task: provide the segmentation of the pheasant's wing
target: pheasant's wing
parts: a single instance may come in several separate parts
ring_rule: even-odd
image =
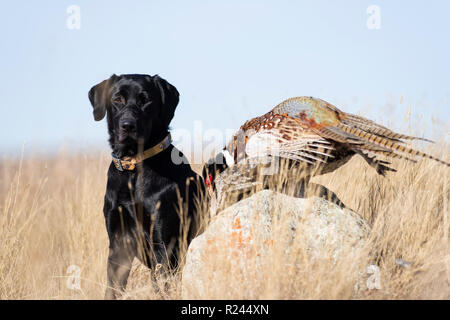
[[[326,139],[348,144],[350,148],[356,151],[369,151],[375,154],[384,156],[405,158],[411,160],[416,157],[429,158],[449,166],[450,164],[430,155],[408,147],[404,145],[402,140],[406,140],[419,139],[429,141],[425,139],[399,134],[370,120],[354,115],[343,112],[334,106],[322,100],[310,97],[300,97],[288,99],[277,106],[272,110],[276,113],[285,114],[296,119],[302,127],[311,131]]]
[[[262,123],[262,126],[251,135],[249,135],[246,143],[245,152],[248,158],[261,158],[269,156],[277,156],[310,164],[322,163],[326,163],[328,159],[333,158],[332,152],[334,148],[331,142],[310,130],[300,127],[295,119],[284,116],[280,116],[275,119],[269,119]]]

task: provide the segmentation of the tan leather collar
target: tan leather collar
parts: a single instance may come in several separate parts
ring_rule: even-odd
[[[158,154],[164,150],[170,145],[172,141],[170,132],[161,142],[154,146],[135,156],[127,156],[122,158],[118,158],[114,153],[111,152],[112,160],[116,168],[120,171],[128,170],[131,171],[135,169],[137,163],[139,163],[145,160]]]

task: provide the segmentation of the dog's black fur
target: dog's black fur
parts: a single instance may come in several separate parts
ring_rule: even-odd
[[[156,155],[143,161],[134,171],[119,171],[112,162],[109,167],[107,187],[104,202],[104,214],[110,243],[107,270],[108,287],[105,298],[115,298],[125,289],[132,262],[135,256],[150,268],[154,268],[157,264],[161,264],[165,270],[173,270],[179,259],[180,239],[184,234],[188,244],[196,232],[196,223],[198,219],[198,208],[195,197],[205,193],[205,188],[198,176],[192,170],[185,158],[178,165],[173,162],[172,155],[185,157],[171,144],[167,149]],[[176,88],[160,77],[135,74],[117,76],[113,75],[108,79],[94,86],[89,92],[89,98],[93,108],[94,117],[96,121],[102,120],[106,114],[109,134],[109,142],[113,151],[118,157],[131,156],[156,145],[166,137],[169,132],[169,125],[179,101],[179,94]],[[180,218],[179,195],[184,208],[184,222]]]

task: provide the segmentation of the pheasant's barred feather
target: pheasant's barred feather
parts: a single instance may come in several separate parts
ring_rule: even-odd
[[[272,156],[277,156],[311,165],[321,165],[323,169],[321,172],[329,172],[346,162],[355,154],[361,155],[379,173],[384,175],[386,171],[396,171],[389,167],[389,162],[379,159],[378,155],[389,158],[400,158],[415,162],[417,158],[428,158],[450,167],[450,164],[430,155],[404,145],[404,140],[412,140],[416,139],[431,142],[426,139],[400,134],[363,117],[343,112],[336,107],[323,100],[310,97],[298,97],[285,100],[263,116],[257,117],[245,122],[240,131],[244,136],[242,140],[245,145],[238,153],[238,139],[236,134],[227,148],[237,163],[245,157]]]
[[[374,121],[366,119],[360,116],[345,113],[341,118],[342,123],[351,127],[356,127],[368,132],[387,138],[394,139],[400,142],[400,139],[407,140],[420,140],[428,142],[434,142],[431,140],[419,137],[415,137],[402,134],[396,133],[385,127],[374,122]]]
[[[325,127],[325,126],[317,129],[315,128],[312,129],[320,135],[331,140],[343,143],[360,144],[362,144],[362,141],[350,133],[338,127]]]
[[[363,139],[372,143],[383,147],[384,148],[389,149],[383,152],[387,156],[393,157],[394,155],[401,156],[403,155],[400,153],[406,153],[413,157],[419,157],[431,159],[446,165],[450,165],[449,164],[441,160],[430,155],[414,149],[408,147],[401,144],[397,141],[364,131],[357,128],[349,128],[345,126],[339,126],[345,131],[351,134],[353,134]]]

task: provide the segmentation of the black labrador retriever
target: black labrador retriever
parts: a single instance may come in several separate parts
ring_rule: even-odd
[[[89,99],[93,107],[93,114],[96,121],[102,120],[106,114],[109,134],[109,142],[112,149],[112,161],[109,167],[107,187],[104,202],[104,214],[110,243],[107,270],[108,285],[105,298],[114,300],[125,289],[132,262],[135,257],[150,268],[154,268],[159,265],[170,271],[178,265],[182,243],[187,244],[196,234],[200,206],[198,200],[205,191],[205,187],[198,175],[193,172],[187,160],[170,142],[169,125],[179,101],[179,94],[176,88],[157,75],[153,76],[136,74],[114,75],[91,88],[89,92]]]

